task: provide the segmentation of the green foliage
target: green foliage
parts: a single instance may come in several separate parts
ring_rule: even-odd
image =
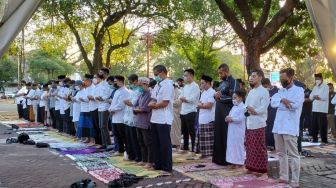
[[[17,78],[17,73],[18,69],[17,64],[15,61],[8,57],[5,56],[0,59],[0,79],[1,83],[3,80],[4,82],[13,81]]]
[[[45,82],[51,79],[55,79],[56,75],[63,74],[67,75],[71,74],[74,70],[73,66],[62,60],[61,59],[51,55],[44,51],[34,51],[28,56],[29,70],[29,71],[33,80],[37,82]]]

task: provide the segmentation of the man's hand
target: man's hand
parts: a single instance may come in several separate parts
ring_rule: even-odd
[[[314,95],[313,98],[313,99],[317,100],[321,100],[321,99],[318,95]]]
[[[136,108],[132,110],[136,113],[139,113],[143,111],[139,108]]]
[[[289,109],[292,108],[291,101],[290,101],[286,99],[281,99],[281,103],[283,103],[286,107],[287,108]]]
[[[187,99],[185,97],[181,97],[180,100],[184,103],[188,103]]]
[[[233,122],[233,121],[232,117],[228,116],[225,118],[225,121],[229,123],[232,122]]]
[[[94,101],[94,98],[91,94],[90,96],[89,94],[88,99],[92,101],[93,99]]]
[[[247,106],[247,111],[248,109],[249,114],[253,115],[257,115],[257,113],[253,107],[249,106]]]
[[[133,106],[133,105],[130,100],[127,100],[123,101],[125,105],[130,106],[130,107]]]
[[[148,108],[149,107],[152,109],[156,109],[156,102],[151,102],[148,104]]]
[[[219,90],[218,93],[217,91],[214,95],[214,98],[218,100],[219,99],[221,98],[222,94]]]
[[[200,109],[203,107],[203,103],[198,103],[197,107]]]

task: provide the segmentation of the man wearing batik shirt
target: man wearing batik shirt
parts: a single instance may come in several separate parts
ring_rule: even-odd
[[[154,159],[155,163],[154,168],[157,170],[161,170],[165,172],[172,172],[172,146],[170,136],[170,132],[173,121],[174,115],[173,109],[174,95],[174,90],[173,81],[167,78],[167,70],[165,66],[161,65],[156,65],[153,70],[156,79],[158,83],[153,90],[152,95],[152,100],[148,106],[152,109],[152,113],[151,120],[153,132],[153,146]]]
[[[200,151],[202,155],[203,158],[212,156],[213,151],[214,133],[214,127],[213,123],[215,118],[215,102],[216,102],[213,96],[216,92],[215,91],[212,87],[212,78],[208,76],[204,75],[201,78],[201,88],[203,92],[202,91],[201,97],[199,101],[198,107],[199,109],[199,132],[198,130],[199,143]]]
[[[269,93],[266,88],[262,87],[261,81],[264,76],[262,70],[251,71],[251,73],[249,80],[250,84],[253,89],[249,93],[246,99],[245,105],[248,113],[247,122],[246,121],[247,126],[245,144],[246,142],[246,158],[245,167],[250,171],[256,173],[263,178],[267,178],[267,165],[268,161],[266,145],[265,136],[266,138],[266,122],[267,118],[268,108],[270,101]]]

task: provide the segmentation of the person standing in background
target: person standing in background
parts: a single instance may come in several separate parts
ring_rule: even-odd
[[[19,86],[20,88],[18,92],[16,93],[15,97],[15,101],[17,105],[17,108],[19,119],[23,119],[24,118],[23,105],[24,104],[22,104],[24,100],[23,96],[27,94],[28,91],[26,87],[26,83],[23,79],[21,82],[21,86]]]
[[[330,133],[331,131],[332,135],[335,135],[335,131],[336,131],[334,127],[335,125],[335,118],[334,116],[335,112],[335,108],[333,104],[331,102],[335,95],[334,88],[333,84],[331,83],[326,84],[328,85],[329,89],[329,105],[327,117],[328,125],[328,133],[330,129]]]
[[[312,112],[312,130],[313,142],[316,143],[318,142],[318,135],[320,132],[321,141],[326,144],[328,141],[327,135],[328,131],[327,116],[329,104],[329,88],[327,84],[323,82],[323,77],[321,73],[317,73],[319,74],[315,74],[315,85],[310,95],[310,99],[313,101]]]
[[[272,133],[275,118],[277,109],[276,108],[272,108],[270,104],[268,107],[268,115],[266,123],[267,124],[266,129],[266,146],[269,148],[267,149],[273,151],[275,148],[274,138],[273,131]],[[278,92],[279,89],[275,86],[273,86],[268,78],[264,78],[262,81],[262,85],[269,91],[270,97],[271,97]]]

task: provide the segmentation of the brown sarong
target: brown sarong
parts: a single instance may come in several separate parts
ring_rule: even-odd
[[[35,116],[34,112],[33,107],[34,106],[30,105],[28,107],[28,114],[29,112],[28,116],[29,115],[28,117],[29,121],[34,122],[35,120]]]

